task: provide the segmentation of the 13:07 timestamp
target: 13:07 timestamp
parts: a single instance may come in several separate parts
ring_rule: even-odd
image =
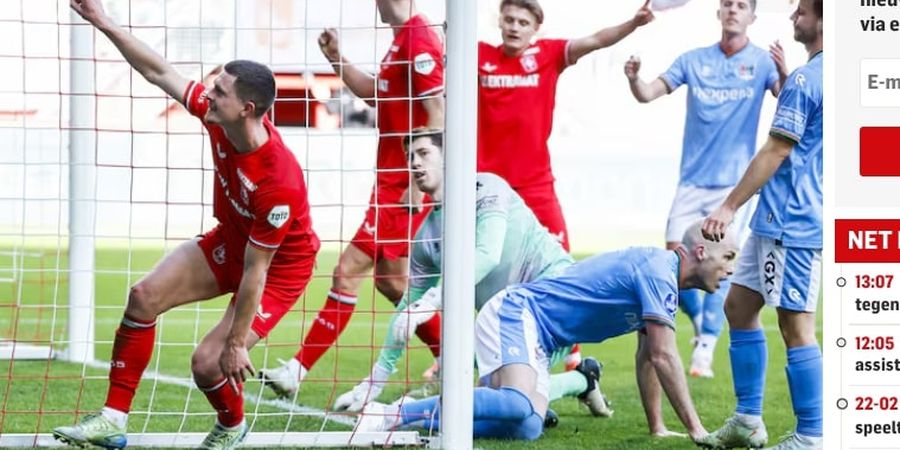
[[[883,288],[890,288],[894,277],[893,275],[872,275],[863,274],[855,276],[856,284],[857,288],[876,288],[878,289]]]

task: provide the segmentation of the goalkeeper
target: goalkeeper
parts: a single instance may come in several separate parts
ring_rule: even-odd
[[[441,292],[439,286],[441,268],[443,169],[442,130],[416,129],[404,142],[412,176],[420,191],[431,196],[436,205],[423,223],[414,240],[410,261],[409,293],[399,303],[389,325],[389,330],[377,361],[368,377],[350,391],[340,396],[334,405],[337,410],[359,411],[369,402],[377,399],[401,356],[409,338],[417,326],[431,319],[441,307]],[[573,259],[539,222],[523,201],[501,177],[488,173],[479,173],[477,177],[475,294],[476,308],[480,309],[491,297],[507,286],[558,274],[574,263]],[[554,375],[551,379],[550,401],[566,396],[575,396],[590,409],[593,415],[608,417],[611,413],[599,387],[601,366],[595,358],[585,358],[574,371]],[[552,365],[564,358],[569,347],[552,354]]]

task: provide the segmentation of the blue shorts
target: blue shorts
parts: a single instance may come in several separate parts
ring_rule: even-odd
[[[791,311],[816,313],[821,286],[822,259],[820,249],[785,247],[773,239],[751,234],[741,251],[732,280],[732,284],[737,284],[757,292],[762,295],[767,305]]]

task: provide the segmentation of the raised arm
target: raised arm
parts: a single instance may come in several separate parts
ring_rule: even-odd
[[[633,18],[619,25],[602,29],[588,36],[571,40],[568,47],[567,59],[569,64],[573,64],[584,55],[599,49],[611,46],[618,42],[633,32],[639,27],[651,22],[654,18],[653,14],[649,6],[650,0],[646,0],[642,7],[638,10]]]
[[[129,64],[136,70],[149,82],[157,86],[174,99],[181,101],[189,81],[178,73],[171,64],[155,51],[113,22],[106,14],[100,0],[70,0],[70,7],[89,23],[106,35],[117,48]]]
[[[625,65],[624,71],[629,83],[630,90],[637,101],[641,103],[647,103],[671,92],[669,85],[661,78],[657,78],[649,83],[642,81],[639,76],[641,61],[639,57],[631,56]]]
[[[374,100],[375,94],[375,77],[357,68],[341,55],[338,35],[336,29],[332,28],[328,28],[323,31],[318,40],[321,51],[331,64],[335,72],[355,95],[360,98],[371,104]]]
[[[646,341],[649,360],[664,391],[677,415],[686,428],[692,439],[696,440],[708,434],[701,423],[690,396],[681,360],[676,347],[674,330],[665,325],[648,320],[646,327],[647,336]]]

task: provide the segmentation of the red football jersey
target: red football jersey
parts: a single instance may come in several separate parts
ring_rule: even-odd
[[[514,188],[532,185],[550,183],[554,180],[551,169],[547,141],[551,133],[557,83],[559,75],[568,65],[567,54],[568,40],[540,39],[517,57],[509,57],[504,54],[501,46],[492,46],[483,42],[479,43],[478,171],[494,173],[502,177]]]
[[[443,91],[444,72],[443,43],[438,34],[422,15],[416,15],[400,27],[387,54],[382,61],[377,80],[376,98],[378,130],[380,135],[377,157],[378,173],[376,183],[378,189],[389,187],[403,191],[408,187],[408,164],[402,148],[402,137],[413,128],[427,125],[428,117],[420,98],[438,95]]]
[[[225,231],[225,239],[228,251],[242,260],[247,242],[261,249],[278,250],[271,264],[275,265],[315,254],[320,244],[312,228],[307,193],[302,171],[294,155],[285,145],[275,127],[267,117],[262,120],[270,137],[264,145],[249,153],[237,153],[221,127],[203,122],[208,131],[213,152],[214,169],[213,212]],[[198,82],[190,82],[185,92],[183,102],[189,112],[203,121],[209,106],[206,87]]]

